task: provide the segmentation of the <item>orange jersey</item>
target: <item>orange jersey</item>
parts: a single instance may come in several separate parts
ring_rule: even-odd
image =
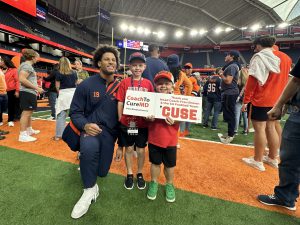
[[[273,54],[280,58],[280,72],[281,73],[277,74],[270,72],[269,76],[266,82],[263,86],[259,85],[257,79],[250,75],[248,80],[246,84],[245,91],[244,103],[248,103],[251,102],[254,106],[261,107],[273,107],[279,98],[283,91],[288,81],[288,77],[290,70],[292,62],[289,56],[284,53],[280,51],[273,51]]]

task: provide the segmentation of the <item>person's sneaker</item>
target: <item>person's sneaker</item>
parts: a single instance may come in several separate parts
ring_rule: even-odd
[[[249,131],[249,133],[251,133],[255,132],[254,128],[250,128]]]
[[[4,125],[3,124],[3,122],[0,122],[0,126]]]
[[[203,127],[204,128],[208,128],[208,125],[204,124]]]
[[[28,129],[27,132],[29,136],[31,135],[35,135],[40,133],[40,130],[35,130],[31,128],[32,129]]]
[[[267,156],[263,156],[263,162],[275,168],[278,168],[278,160],[276,159],[272,159]]]
[[[242,131],[243,136],[244,135],[248,135],[248,131],[244,131],[246,130]]]
[[[20,133],[19,137],[19,141],[22,142],[32,142],[37,140],[37,138],[29,136],[30,135],[21,135]]]
[[[242,158],[243,163],[244,162],[248,165],[261,171],[265,171],[265,166],[264,168],[263,162],[261,162],[255,161],[253,157],[248,157],[250,158]]]
[[[276,195],[258,195],[258,201],[262,203],[263,204],[267,205],[271,205],[283,207],[290,210],[295,211],[296,209],[296,208],[295,204],[291,205],[289,205],[280,200]]]
[[[181,147],[181,145],[179,143],[176,145],[177,149],[180,149]]]
[[[55,117],[51,116],[46,119],[48,120],[55,120]]]
[[[235,137],[231,137],[229,136],[225,137],[221,136],[222,137],[219,137],[221,142],[224,144],[228,144],[232,142],[234,138]]]
[[[158,183],[154,181],[152,181],[149,183],[149,187],[147,193],[147,198],[151,200],[155,200],[157,195],[158,187]]]
[[[72,211],[71,216],[73,219],[77,219],[83,216],[88,210],[92,202],[96,202],[96,200],[99,195],[99,189],[97,184],[96,184],[91,188],[84,189],[84,191],[81,197],[77,203],[75,205]]]
[[[214,131],[219,129],[216,127],[211,127],[211,131],[212,129]]]
[[[5,138],[5,136],[1,135],[0,136],[0,140],[6,139]]]
[[[132,174],[128,174],[126,178],[125,177],[124,186],[127,190],[132,190],[134,186],[133,176]]]
[[[175,202],[175,190],[173,184],[171,184],[167,183],[165,187],[166,191],[166,201],[171,203],[174,202]]]
[[[9,131],[0,130],[0,135],[5,135],[9,134]]]
[[[9,127],[14,127],[14,122],[13,121],[9,121],[8,124]]]
[[[146,188],[146,183],[143,177],[142,173],[138,173],[137,176],[137,185],[138,189],[142,190]]]

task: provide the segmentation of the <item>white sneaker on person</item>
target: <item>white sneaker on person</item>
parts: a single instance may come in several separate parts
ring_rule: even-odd
[[[224,136],[220,133],[218,133],[218,136],[220,140],[223,144],[228,144],[232,142],[234,138],[235,137],[225,136]]]
[[[250,128],[249,131],[251,133],[255,132],[254,128]]]
[[[4,125],[3,124],[3,122],[0,122],[0,126]]]
[[[37,138],[29,136],[28,134],[20,134],[19,137],[19,141],[22,142],[32,142],[37,140]]]
[[[254,160],[254,157],[250,157],[248,158],[242,158],[242,161],[246,163],[248,165],[261,171],[265,171],[265,166],[264,168],[263,162],[259,162]]]
[[[27,132],[29,136],[31,135],[35,135],[40,133],[40,130],[35,130],[31,128],[27,129]]]
[[[14,122],[13,121],[9,121],[8,124],[9,127],[14,127]]]
[[[85,214],[86,214],[92,202],[96,202],[96,200],[99,195],[99,189],[97,184],[96,184],[91,188],[84,189],[84,191],[81,197],[77,203],[75,205],[72,211],[71,216],[73,219],[77,219],[81,217]]]
[[[278,168],[278,160],[276,159],[272,159],[267,156],[263,156],[263,162],[264,162],[269,165],[275,168]]]

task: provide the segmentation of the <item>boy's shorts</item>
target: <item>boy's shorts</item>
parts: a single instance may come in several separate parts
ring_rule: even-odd
[[[177,146],[170,146],[166,148],[162,148],[155,145],[149,143],[148,145],[149,153],[149,161],[154,164],[156,165],[160,165],[162,163],[168,168],[175,167],[176,165]]]
[[[118,143],[125,147],[133,146],[134,145],[139,148],[144,148],[147,146],[148,136],[148,128],[138,128],[138,135],[128,135],[127,131],[128,129],[129,128],[121,124],[120,127],[120,132],[119,139]]]

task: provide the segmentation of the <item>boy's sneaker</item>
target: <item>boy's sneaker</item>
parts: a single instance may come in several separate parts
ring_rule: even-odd
[[[155,200],[157,195],[158,187],[158,183],[154,181],[151,181],[149,185],[149,187],[147,193],[147,198],[151,200]]]
[[[9,134],[9,131],[0,130],[0,135],[5,135]]]
[[[234,137],[227,136],[227,137],[224,136],[220,133],[218,133],[218,136],[220,140],[223,144],[227,144],[231,143],[234,138]]]
[[[19,137],[19,141],[22,142],[32,142],[37,140],[37,138],[29,136],[30,135],[26,135],[20,134]]]
[[[278,160],[276,159],[272,159],[267,156],[263,156],[263,162],[264,162],[269,165],[275,168],[278,168]]]
[[[248,131],[244,131],[246,130],[242,131],[243,136],[244,135],[248,135]]]
[[[171,203],[174,202],[175,202],[175,190],[173,184],[171,184],[167,183],[165,187],[166,189],[166,201]]]
[[[14,122],[13,121],[9,121],[8,124],[9,127],[14,127]]]
[[[40,130],[35,130],[31,128],[32,129],[28,129],[27,132],[29,136],[39,134],[40,132]]]
[[[258,201],[262,203],[262,204],[269,205],[273,205],[283,207],[290,210],[295,211],[296,209],[296,208],[295,204],[289,205],[285,203],[278,198],[277,199],[276,195],[258,195]]]
[[[71,216],[73,219],[77,219],[81,217],[85,214],[86,214],[92,202],[96,202],[96,200],[99,195],[99,189],[97,184],[96,183],[93,187],[84,189],[84,191],[81,197],[77,203],[75,205],[72,211]]]
[[[265,166],[264,168],[263,162],[261,162],[255,161],[253,157],[248,157],[250,158],[242,158],[242,162],[243,161],[248,165],[261,171],[265,171]]]
[[[142,173],[138,173],[137,176],[137,185],[138,189],[142,190],[145,189],[146,185],[146,183],[143,177]]]
[[[133,175],[132,174],[128,174],[126,178],[125,177],[124,186],[127,190],[132,190],[134,186],[133,177]]]
[[[211,130],[218,130],[218,128],[216,127],[211,127]]]

